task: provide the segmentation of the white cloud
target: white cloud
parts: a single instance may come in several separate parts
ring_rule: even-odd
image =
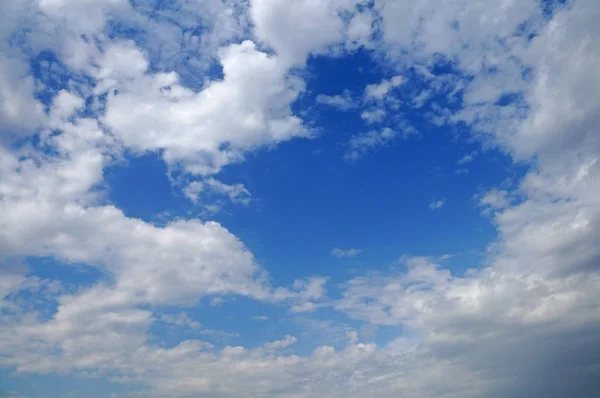
[[[511,201],[508,192],[504,190],[493,189],[487,192],[480,200],[480,205],[485,207],[489,207],[493,209],[501,209],[505,208],[509,206]]]
[[[357,107],[357,105],[353,99],[350,92],[346,89],[341,95],[327,96],[329,95],[319,94],[316,98],[317,103],[327,105],[336,108],[340,110],[345,111],[353,109]]]
[[[183,190],[184,195],[189,199],[194,202],[196,202],[200,199],[198,197],[201,192],[204,191],[205,187],[204,183],[200,181],[191,181]]]
[[[256,39],[271,46],[277,54],[264,52],[251,41],[228,43],[244,25],[233,10],[218,31],[211,33],[212,46],[224,68],[224,80],[209,80],[199,90],[185,88],[176,74],[148,70],[153,49],[139,49],[131,42],[108,43],[103,31],[107,15],[133,15],[128,1],[49,1],[2,3],[0,34],[3,44],[23,18],[14,18],[31,6],[33,23],[26,37],[31,52],[53,47],[68,68],[97,77],[97,90],[111,93],[99,120],[74,115],[92,89],[62,91],[53,101],[48,117],[41,114],[20,52],[0,58],[0,113],[4,126],[26,135],[44,126],[40,141],[52,152],[0,144],[0,251],[6,258],[18,256],[50,256],[67,263],[84,263],[99,269],[105,276],[93,286],[74,290],[28,275],[25,268],[1,263],[0,365],[21,372],[79,372],[150,386],[148,395],[167,396],[398,397],[551,397],[596,396],[599,355],[600,276],[598,270],[600,230],[599,80],[598,2],[591,0],[574,1],[544,27],[538,1],[447,1],[442,8],[433,0],[407,2],[378,0],[374,3],[384,39],[379,49],[400,71],[406,64],[429,67],[435,57],[447,56],[468,79],[460,84],[466,107],[443,120],[467,123],[478,131],[476,138],[505,150],[514,160],[528,160],[534,164],[515,191],[489,191],[481,200],[488,207],[499,236],[482,268],[454,276],[430,258],[404,258],[406,270],[358,276],[343,284],[341,298],[328,300],[323,277],[301,279],[288,288],[274,289],[248,249],[222,225],[182,219],[160,227],[126,216],[105,202],[102,171],[128,148],[141,153],[162,150],[169,165],[182,164],[188,171],[209,177],[226,164],[241,160],[245,151],[308,134],[289,107],[303,89],[302,81],[289,72],[291,67],[303,64],[308,53],[326,53],[334,43],[347,39],[339,12],[354,8],[351,1],[252,2]],[[286,304],[295,311],[310,311],[327,305],[369,324],[396,326],[404,334],[385,346],[361,343],[358,335],[349,330],[347,347],[339,349],[323,345],[306,355],[293,355],[293,335],[252,348],[228,346],[219,350],[203,340],[187,340],[169,348],[149,343],[157,306],[192,305],[204,296],[235,294]],[[350,157],[359,157],[368,149],[387,145],[396,133],[383,129],[354,137],[349,144]],[[19,298],[19,291],[58,307],[49,315]],[[214,188],[231,198],[244,190],[215,180]],[[504,93],[520,93],[520,99],[507,105],[496,104]],[[370,97],[384,97],[392,88],[374,85]],[[101,45],[90,45],[83,36],[98,38]],[[174,323],[190,323],[184,318],[167,318]],[[537,36],[530,39],[528,32],[537,29]],[[431,85],[441,84],[431,75]],[[532,69],[525,79],[523,68]]]
[[[467,154],[466,154],[456,162],[459,165],[463,165],[472,162],[477,154],[477,153],[475,150],[474,152]]]
[[[34,97],[34,82],[32,78],[29,74],[29,69],[26,63],[22,60],[15,57],[11,58],[2,55],[0,59],[0,127],[7,133],[20,133],[25,132],[29,133],[42,125],[44,118],[43,107]]]
[[[265,349],[271,351],[275,351],[281,349],[286,348],[293,344],[297,342],[297,338],[293,336],[286,335],[282,340],[275,341],[267,343],[264,346]]]
[[[347,143],[347,149],[343,159],[349,162],[355,162],[369,152],[389,145],[398,138],[405,138],[418,134],[413,127],[405,123],[400,126],[398,126],[396,130],[386,127],[379,129],[353,135]]]
[[[373,108],[375,109],[370,109],[366,110],[361,113],[361,118],[367,122],[369,124],[377,123],[381,122],[385,119],[386,113],[387,112],[383,109],[379,108]]]
[[[277,58],[257,50],[254,43],[246,41],[240,44],[233,44],[221,50],[220,57],[225,77],[222,81],[213,81],[197,94],[179,84],[177,75],[170,73],[144,74],[142,70],[135,70],[139,73],[133,80],[125,82],[117,94],[108,94],[106,115],[102,119],[128,147],[140,152],[164,149],[164,159],[169,165],[181,164],[184,170],[194,174],[207,175],[216,173],[225,165],[242,159],[244,151],[263,145],[272,144],[308,134],[299,118],[292,115],[290,105],[304,88],[302,80],[289,75],[287,67]]]
[[[441,208],[444,206],[445,202],[444,200],[438,200],[431,203],[430,202],[429,208],[432,210],[436,210]]]
[[[331,254],[332,255],[339,258],[348,257],[356,257],[362,251],[359,249],[352,248],[346,250],[342,249],[336,247],[336,248],[332,249]]]
[[[191,329],[199,329],[203,326],[201,323],[193,320],[185,313],[180,313],[178,314],[166,314],[161,316],[160,319],[163,322],[167,324],[176,326],[181,327],[187,327]]]
[[[380,100],[384,99],[391,89],[398,87],[404,83],[404,77],[399,75],[395,76],[388,80],[383,80],[377,84],[371,84],[365,87],[365,96],[367,100]]]
[[[557,397],[572,393],[592,396],[598,387],[589,387],[600,357],[593,335],[598,333],[599,296],[595,294],[600,278],[595,266],[600,255],[593,242],[598,239],[596,201],[593,197],[599,174],[597,135],[596,108],[600,103],[593,91],[597,80],[589,79],[596,57],[600,52],[597,43],[585,39],[595,27],[591,22],[600,10],[594,2],[581,2],[560,13],[533,41],[527,52],[515,45],[508,48],[509,54],[494,54],[503,79],[509,78],[506,59],[517,56],[534,70],[531,84],[518,80],[531,112],[525,118],[518,111],[519,103],[502,108],[493,104],[503,91],[513,91],[515,81],[508,84],[495,80],[476,80],[467,97],[473,104],[463,110],[464,115],[476,115],[467,120],[489,135],[483,137],[502,144],[517,160],[535,156],[535,165],[515,192],[491,190],[482,197],[481,203],[493,213],[500,237],[488,265],[459,278],[429,260],[419,259],[408,264],[406,271],[360,277],[350,281],[336,307],[356,318],[383,324],[401,324],[421,336],[418,350],[466,370],[479,370],[477,381],[490,381],[477,396],[525,396],[536,393]],[[497,14],[491,25],[475,25],[484,30],[492,28],[495,36],[510,32],[520,18],[502,14],[516,12],[517,2],[502,10],[486,9]],[[462,29],[434,37],[440,42],[425,42],[423,46],[449,50],[459,49],[460,39],[451,37],[468,33]],[[400,41],[406,25],[390,19],[387,34]],[[416,7],[427,3],[418,1],[412,11],[442,13],[439,9]],[[484,42],[486,33],[468,37],[470,43]],[[458,54],[459,64],[477,54],[467,52]],[[586,342],[573,345],[573,336],[580,334]],[[414,18],[409,6],[403,9],[406,18]],[[388,2],[385,7],[401,9],[400,3]],[[440,45],[445,40],[452,40],[453,45]],[[580,359],[576,363],[567,361],[566,357]],[[564,379],[565,372],[574,376]]]
[[[232,203],[247,205],[249,205],[251,200],[251,194],[245,187],[243,184],[237,184],[229,185],[217,180],[213,178],[209,178],[203,182],[199,181],[194,181],[188,184],[183,190],[185,196],[194,202],[198,202],[200,193],[208,191],[217,195],[222,195],[227,196]]]
[[[328,279],[327,277],[308,277],[310,278],[296,280],[290,288],[281,287],[274,290],[272,294],[273,299],[279,301],[288,302],[291,306],[292,313],[312,312],[324,305],[325,305],[326,293],[325,285]]]
[[[370,10],[367,9],[360,12],[355,13],[348,23],[346,40],[348,48],[352,49],[364,46],[368,48],[372,47],[372,44],[370,40],[372,33],[373,35],[374,15]]]
[[[360,159],[363,155],[369,151],[379,147],[384,147],[388,145],[396,138],[397,134],[395,131],[389,128],[384,128],[379,131],[375,130],[353,136],[348,143],[348,148],[344,156],[346,160],[351,162]]]
[[[327,52],[327,47],[342,41],[344,26],[340,13],[351,11],[357,2],[345,0],[329,0],[325,1],[303,0],[291,2],[283,2],[276,0],[254,0],[250,12],[255,25],[255,33],[259,40],[263,41],[273,48],[286,64],[304,64],[309,53]]]

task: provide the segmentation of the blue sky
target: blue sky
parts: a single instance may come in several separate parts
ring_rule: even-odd
[[[600,8],[593,0],[543,2],[448,1],[444,8],[435,1],[284,0],[131,0],[26,0],[0,4],[0,308],[0,397],[393,397],[595,397],[599,393],[600,275],[598,269],[600,146],[598,130],[600,112],[597,25]]]

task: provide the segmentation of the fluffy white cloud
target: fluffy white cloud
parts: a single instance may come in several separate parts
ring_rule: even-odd
[[[340,13],[344,11],[350,11],[354,5],[361,1],[345,0],[329,0],[325,1],[303,0],[292,2],[283,2],[275,0],[253,0],[250,11],[255,27],[255,33],[258,39],[272,47],[287,65],[304,64],[309,53],[317,53],[326,51],[328,46],[341,42],[343,38],[344,24]]]
[[[19,370],[37,372],[110,369],[143,346],[149,337],[147,332],[154,319],[147,306],[192,305],[206,295],[240,294],[263,300],[290,300],[290,306],[306,306],[321,295],[323,282],[313,281],[273,292],[251,254],[237,238],[217,223],[192,220],[174,221],[160,227],[126,216],[114,206],[104,204],[103,169],[121,156],[124,146],[140,152],[164,149],[166,161],[183,163],[186,170],[201,174],[212,174],[232,159],[240,159],[244,151],[306,133],[299,120],[292,115],[288,107],[302,88],[302,81],[287,74],[288,70],[275,58],[257,50],[250,41],[224,47],[220,53],[225,79],[211,82],[199,93],[180,85],[176,73],[150,73],[148,56],[131,41],[105,42],[100,52],[88,43],[80,34],[100,34],[108,11],[127,5],[119,2],[79,4],[46,1],[40,3],[38,16],[48,24],[35,29],[30,39],[35,46],[42,46],[43,28],[55,27],[66,48],[58,54],[66,65],[95,79],[96,87],[83,90],[84,95],[108,95],[105,107],[98,108],[93,116],[81,117],[76,114],[86,105],[82,97],[66,90],[60,91],[53,100],[39,140],[47,151],[39,151],[28,146],[13,148],[1,146],[0,179],[0,244],[3,256],[50,256],[67,263],[82,263],[100,268],[104,277],[91,287],[74,293],[53,294],[58,308],[47,322],[32,313],[23,315],[18,307],[6,317],[7,333],[2,336],[2,353],[9,353],[11,346],[22,348],[17,356],[2,362]],[[41,117],[35,113],[39,106],[32,98],[32,79],[27,76],[5,86],[13,100],[11,118],[2,119],[15,127],[32,130],[40,124]],[[228,185],[209,177],[204,182],[207,188],[236,202],[248,203],[249,193],[241,184]],[[2,286],[3,297],[27,288],[30,279],[7,271]],[[69,48],[74,46],[92,47],[72,58]],[[89,12],[95,21],[88,26],[78,24]],[[3,61],[2,67],[14,74],[15,65]],[[30,104],[16,97],[30,98]],[[99,342],[111,335],[110,342]],[[44,45],[57,45],[50,40]],[[277,298],[285,290],[285,297]]]
[[[477,379],[491,382],[479,396],[576,395],[593,396],[597,390],[598,343],[600,296],[596,293],[600,279],[597,266],[600,258],[595,242],[598,238],[598,180],[597,81],[591,75],[599,50],[596,42],[586,39],[597,30],[591,22],[600,10],[593,2],[582,1],[559,13],[524,49],[513,45],[500,52],[492,47],[502,80],[475,80],[467,90],[466,107],[458,114],[485,134],[485,138],[500,144],[517,159],[535,158],[535,167],[526,175],[516,193],[494,189],[479,200],[493,216],[500,236],[487,267],[460,276],[452,275],[429,259],[417,258],[408,262],[406,271],[382,275],[373,275],[356,278],[347,283],[343,298],[334,305],[355,318],[388,325],[402,324],[420,337],[419,352],[453,363],[456,367],[478,372]],[[507,36],[519,19],[512,16],[511,4],[503,10],[488,9],[496,13],[494,37]],[[503,63],[510,57],[533,69],[531,82],[518,78],[506,85],[501,82],[509,78],[510,64]],[[518,101],[504,105],[495,104],[502,93],[521,92],[530,110],[524,118]],[[427,42],[424,47],[441,48],[445,54],[456,46]],[[405,25],[395,24],[396,41],[400,42]],[[465,63],[468,52],[457,52],[458,63]],[[487,36],[483,31],[480,38],[469,37],[471,46]],[[490,57],[491,51],[479,52]]]
[[[19,48],[10,45],[11,37],[18,28],[21,16],[27,9],[27,2],[3,2],[0,6],[0,12],[2,16],[2,27],[0,27],[0,126],[4,136],[18,134],[30,134],[34,130],[42,125],[44,121],[43,105],[34,97],[36,87],[26,57]]]
[[[403,84],[404,80],[403,76],[395,76],[388,80],[384,80],[377,84],[371,84],[366,86],[365,91],[365,96],[367,100],[380,100],[384,99],[387,94],[394,88],[399,86]]]
[[[33,79],[29,74],[29,68],[27,64],[17,57],[12,58],[4,55],[0,59],[0,127],[7,133],[20,133],[24,132],[29,133],[39,127],[40,127],[44,120],[43,106],[34,98],[34,83]]]
[[[401,1],[375,0],[375,7],[382,16],[381,30],[385,41],[389,46],[387,50],[400,62],[408,66],[414,61],[413,57],[430,58],[435,55],[444,55],[457,61],[461,69],[467,72],[478,72],[482,66],[479,62],[482,57],[491,64],[500,63],[506,59],[487,58],[491,51],[502,48],[502,44],[494,40],[512,37],[525,22],[534,24],[524,28],[531,29],[539,26],[542,18],[542,9],[536,0],[514,1],[499,3],[492,0],[479,0],[472,2],[460,0],[448,0],[444,4],[441,8],[436,0]],[[495,87],[493,80],[489,87]]]
[[[374,30],[374,26],[375,19],[373,14],[370,9],[366,9],[361,12],[357,12],[350,20],[347,27],[347,46],[352,49],[363,46],[368,48],[372,47],[372,41],[370,40]]]
[[[600,55],[598,23],[600,8],[594,0],[578,0],[545,24],[537,1],[445,1],[375,1],[373,10],[354,12],[355,2],[341,0],[285,2],[255,0],[249,5],[255,41],[228,42],[246,28],[242,12],[230,2],[185,2],[185,9],[230,10],[221,29],[215,23],[208,40],[223,69],[223,79],[207,78],[198,90],[187,87],[175,72],[151,69],[158,41],[143,50],[130,40],[110,43],[103,30],[108,15],[132,15],[136,13],[126,1],[47,0],[36,2],[2,2],[0,31],[3,42],[13,33],[17,14],[35,21],[24,39],[33,53],[52,47],[69,69],[94,77],[96,86],[59,91],[44,115],[20,50],[0,58],[0,112],[2,128],[30,134],[42,127],[39,149],[0,144],[0,298],[0,365],[22,372],[82,372],[150,386],[149,396],[224,396],[337,397],[360,396],[387,397],[593,397],[599,391],[600,335],[600,247],[600,145],[599,140],[600,88],[596,73]],[[404,258],[405,270],[359,276],[343,284],[341,298],[327,299],[324,277],[301,279],[288,288],[274,288],[244,244],[219,223],[180,219],[161,227],[128,217],[105,201],[102,171],[128,148],[141,153],[162,150],[168,163],[206,178],[187,187],[191,197],[207,187],[236,201],[250,196],[242,185],[227,185],[210,176],[227,164],[242,159],[244,152],[308,134],[290,107],[303,89],[303,82],[289,69],[303,65],[309,53],[325,53],[344,41],[363,43],[377,19],[384,37],[378,48],[400,70],[415,63],[425,73],[441,54],[469,78],[453,83],[463,94],[463,110],[443,112],[443,122],[467,122],[486,144],[498,145],[517,160],[530,160],[533,166],[515,192],[491,190],[480,199],[500,232],[484,267],[455,276],[430,257]],[[401,335],[385,347],[361,342],[354,330],[345,349],[322,346],[305,356],[293,355],[294,336],[253,348],[235,347],[216,348],[202,340],[186,340],[171,348],[153,344],[150,330],[154,321],[199,328],[194,319],[180,315],[155,316],[157,306],[192,305],[204,296],[235,294],[286,304],[295,312],[308,312],[327,305],[370,324],[402,327]],[[17,256],[50,256],[67,263],[85,263],[101,270],[103,277],[92,286],[74,289],[28,275],[26,268],[9,262]],[[396,138],[395,130],[383,128],[351,138],[347,155],[351,160]],[[87,96],[108,94],[106,108],[98,107],[93,116],[78,116]],[[402,81],[392,79],[366,89],[369,98],[382,98]],[[48,314],[33,302],[56,305]],[[447,84],[430,75],[432,89]],[[505,94],[518,95],[504,104],[498,102]],[[28,302],[18,295],[25,292],[36,299]],[[271,47],[275,54],[256,46],[259,42]],[[430,93],[411,102],[418,107]]]
[[[363,111],[361,114],[361,118],[367,122],[368,124],[372,124],[381,122],[385,119],[386,113],[387,112],[383,109],[379,108],[374,108]]]
[[[232,44],[220,52],[220,59],[223,66],[224,80],[211,82],[205,89],[196,93],[179,84],[177,75],[172,73],[144,74],[145,68],[136,68],[135,77],[119,86],[118,92],[109,93],[103,122],[115,132],[125,145],[137,151],[164,150],[164,159],[171,165],[182,164],[186,171],[202,175],[213,174],[229,163],[242,159],[244,151],[263,145],[273,144],[298,136],[306,136],[307,132],[299,118],[292,115],[290,105],[304,87],[302,81],[289,75],[287,67],[276,58],[258,50],[252,42],[246,41],[240,44]],[[143,63],[132,63],[141,67]],[[125,51],[131,57],[131,51]]]
[[[510,200],[508,192],[504,190],[493,189],[493,190],[487,192],[480,200],[480,205],[484,207],[489,207],[493,209],[501,209],[506,208],[510,204]]]

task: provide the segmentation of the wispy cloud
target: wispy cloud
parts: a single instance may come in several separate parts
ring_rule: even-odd
[[[463,165],[472,162],[477,154],[477,151],[473,151],[472,153],[466,154],[456,162],[459,165]]]
[[[331,255],[339,258],[350,257],[348,258],[356,257],[362,251],[359,249],[352,248],[346,250],[342,249],[335,247],[337,248],[332,249],[331,254]]]
[[[353,99],[349,90],[345,90],[342,94],[330,96],[329,95],[319,94],[316,98],[316,102],[320,104],[327,105],[338,109],[343,111],[347,111],[356,108],[358,103]]]
[[[398,75],[399,76],[395,76],[388,80],[383,80],[377,84],[371,84],[365,87],[365,98],[368,99],[380,100],[384,98],[388,94],[391,89],[399,86],[403,84],[404,78]]]

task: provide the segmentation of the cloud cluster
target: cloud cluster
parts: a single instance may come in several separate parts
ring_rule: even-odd
[[[0,6],[0,232],[0,365],[21,372],[86,374],[147,387],[146,396],[411,397],[595,397],[600,390],[600,246],[600,82],[596,68],[600,60],[600,6],[595,0],[581,0],[544,11],[537,1],[447,0],[441,8],[438,1],[256,0],[249,2],[183,1],[171,20],[163,9],[154,20],[147,16],[146,2],[45,0],[3,2]],[[433,92],[462,97],[457,110],[431,103],[431,122],[450,126],[466,124],[481,144],[497,146],[517,160],[532,165],[515,191],[492,190],[480,199],[500,234],[483,265],[456,276],[430,257],[406,257],[401,270],[360,275],[342,284],[339,297],[327,297],[325,277],[311,277],[277,288],[244,244],[221,224],[192,219],[172,221],[161,227],[130,217],[106,201],[103,171],[129,151],[136,154],[159,152],[169,167],[194,176],[196,183],[187,184],[184,193],[194,200],[204,188],[244,203],[251,196],[243,185],[227,185],[213,177],[226,165],[243,160],[245,152],[311,134],[292,107],[305,85],[298,72],[311,54],[330,55],[354,49],[365,44],[400,73],[396,77],[365,88],[365,96],[377,101],[407,80],[397,77],[411,68],[418,71]],[[320,345],[307,355],[294,354],[294,335],[253,347],[216,347],[202,339],[184,340],[169,348],[153,343],[151,328],[158,321],[197,329],[201,325],[184,316],[157,316],[157,309],[194,305],[205,297],[237,295],[289,307],[290,312],[309,312],[326,305],[364,324],[399,328],[398,337],[381,346],[359,340],[355,332],[343,349]],[[89,286],[73,286],[32,276],[17,259],[46,256],[67,264],[84,264],[102,275]],[[391,142],[397,132],[385,127],[351,138],[346,156],[350,161]],[[69,70],[70,79],[55,91],[28,67],[45,52],[52,52],[57,60],[45,62],[51,76],[57,76],[58,65]],[[222,76],[208,76],[194,87],[185,82],[185,70],[203,70],[212,60],[222,66]],[[142,29],[143,38],[114,38],[108,26],[115,21]],[[174,68],[172,54],[208,48],[193,66]],[[454,78],[433,73],[440,60],[453,64]],[[320,102],[345,108],[349,97],[320,97]],[[200,23],[206,33],[186,35],[184,27]],[[334,249],[333,256],[352,257],[358,251]],[[411,102],[417,110],[429,96]]]

